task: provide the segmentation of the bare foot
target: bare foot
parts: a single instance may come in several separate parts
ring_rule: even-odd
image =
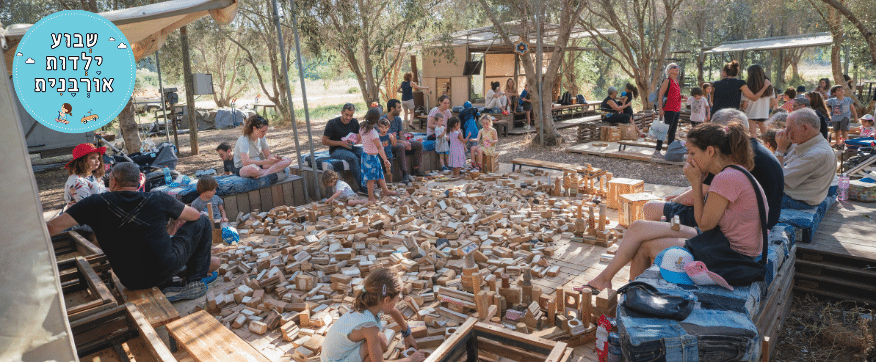
[[[388,190],[384,190],[385,197],[386,196],[394,196],[398,195],[398,192],[394,191],[391,191],[387,189]]]

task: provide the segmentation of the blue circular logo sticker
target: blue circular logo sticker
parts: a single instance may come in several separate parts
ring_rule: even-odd
[[[106,18],[94,13],[76,10],[58,12],[43,18],[28,30],[15,51],[12,71],[14,87],[21,103],[32,117],[49,128],[63,133],[79,133],[96,130],[108,123],[117,116],[128,102],[132,94],[136,76],[136,65],[131,45],[120,30]]]

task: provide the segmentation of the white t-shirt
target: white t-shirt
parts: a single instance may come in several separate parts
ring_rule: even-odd
[[[746,107],[745,112],[749,120],[765,120],[769,118],[770,114],[770,104],[773,96],[766,96],[760,98],[755,101],[750,101],[752,100],[746,98]]]
[[[708,105],[708,101],[705,97],[701,97],[698,99],[692,96],[687,99],[687,103],[691,105],[691,110],[690,121],[700,123],[705,121],[706,115],[709,109]]]
[[[357,195],[356,194],[346,182],[341,180],[338,180],[335,185],[334,190],[336,192],[341,191],[341,194],[338,196],[341,198],[355,197]]]
[[[249,154],[249,159],[254,161],[263,160],[262,150],[268,147],[266,141],[265,137],[260,138],[257,143],[253,141],[247,136],[243,135],[238,138],[235,145],[234,162],[235,167],[239,168],[243,168],[242,160],[240,156],[245,153]]]
[[[94,178],[94,176],[81,177],[77,175],[70,175],[64,186],[64,199],[68,207],[81,200],[89,196],[106,192],[107,190],[102,181]]]

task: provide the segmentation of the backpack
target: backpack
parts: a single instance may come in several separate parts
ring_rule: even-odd
[[[571,94],[567,91],[562,94],[562,96],[558,99],[558,103],[562,105],[571,105]]]
[[[648,96],[648,101],[656,106],[658,93],[663,83],[668,78],[663,78],[660,82],[658,87]],[[667,99],[667,98],[664,94],[663,101],[664,105]],[[668,92],[668,87],[667,90]]]
[[[576,98],[578,104],[587,104],[587,103],[583,95],[579,94],[578,94]]]

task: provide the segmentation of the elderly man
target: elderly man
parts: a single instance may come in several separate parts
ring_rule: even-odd
[[[327,122],[322,139],[322,144],[329,147],[330,156],[335,159],[346,161],[360,189],[363,190],[362,179],[360,172],[360,161],[362,154],[362,148],[354,147],[355,141],[351,139],[343,139],[351,134],[359,134],[360,127],[358,122],[353,116],[356,109],[353,104],[348,103],[343,106],[341,115]]]
[[[819,117],[820,123],[820,132],[825,139],[829,139],[828,137],[829,129],[828,122],[828,118],[820,112],[816,111],[816,115]],[[800,96],[795,99],[795,103],[793,107],[794,111],[805,108],[813,109],[811,105],[810,99],[804,96]]]
[[[750,172],[761,186],[764,192],[769,212],[767,216],[767,227],[771,228],[778,223],[781,209],[784,181],[781,164],[771,152],[755,138],[750,138],[754,156],[754,167]],[[693,216],[693,202],[690,189],[680,195],[668,198],[669,202],[650,202],[645,205],[645,215],[648,220],[660,220],[663,215],[669,220],[674,216],[678,215],[682,224],[687,226],[696,227],[696,222]],[[727,125],[734,122],[743,126],[744,130],[749,130],[749,124],[746,114],[738,109],[726,108],[715,113],[712,117],[712,123]],[[708,188],[714,175],[709,174],[703,181],[704,185],[703,192],[708,194]]]
[[[777,149],[775,155],[783,165],[784,181],[784,194],[782,202],[782,208],[805,209],[818,205],[826,198],[829,188],[835,176],[836,164],[836,157],[827,140],[820,136],[819,118],[813,109],[803,108],[793,112],[788,116],[785,129],[776,134]]]
[[[404,136],[403,122],[400,116],[402,110],[402,106],[400,101],[396,99],[390,99],[387,103],[387,113],[381,118],[386,118],[390,123],[389,134],[394,134],[397,141],[396,146],[392,146],[392,153],[394,157],[399,159],[402,175],[401,183],[410,183],[409,176],[407,172],[407,155],[413,155],[412,175],[417,176],[425,176],[420,169],[423,148],[422,143],[415,141],[408,141]]]
[[[115,165],[109,177],[109,192],[91,196],[76,203],[64,213],[50,220],[47,224],[50,235],[55,235],[70,227],[80,224],[86,224],[91,226],[114,272],[124,286],[130,289],[144,289],[159,286],[170,301],[199,298],[206,294],[207,284],[217,278],[213,273],[219,266],[219,258],[211,257],[212,235],[211,222],[208,217],[168,195],[160,192],[144,193],[138,191],[140,172],[137,164],[126,162]],[[171,281],[184,267],[186,275],[183,284],[175,284]]]

